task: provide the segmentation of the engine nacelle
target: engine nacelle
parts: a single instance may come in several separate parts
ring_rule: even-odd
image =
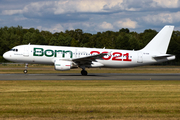
[[[54,63],[55,70],[62,71],[70,70],[71,68],[71,62],[69,61],[59,61],[59,60]]]

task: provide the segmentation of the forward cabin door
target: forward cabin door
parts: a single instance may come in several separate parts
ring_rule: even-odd
[[[29,57],[29,51],[30,45],[26,45],[25,47],[24,45],[24,49],[23,56],[25,57]]]

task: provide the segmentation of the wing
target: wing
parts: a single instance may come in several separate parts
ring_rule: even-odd
[[[96,59],[101,59],[106,55],[108,55],[108,53],[102,53],[100,54],[92,55],[84,57],[76,58],[72,59],[73,63],[74,61],[80,68],[80,66],[91,67],[92,67],[94,63],[95,66],[99,66],[99,67],[104,65],[99,63],[98,62],[97,64]]]

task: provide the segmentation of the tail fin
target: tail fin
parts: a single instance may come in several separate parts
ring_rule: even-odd
[[[170,26],[166,25],[151,41],[140,51],[145,51],[152,52],[152,51],[159,54],[166,54],[167,50],[171,37],[172,33],[174,29],[174,26]]]

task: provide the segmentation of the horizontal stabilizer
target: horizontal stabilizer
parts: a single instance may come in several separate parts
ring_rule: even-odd
[[[155,58],[160,58],[171,57],[175,55],[167,54],[161,54],[163,55],[157,55],[152,57]]]
[[[165,55],[159,55],[153,56],[154,59],[158,61],[161,60],[166,60],[164,61],[170,60],[174,60],[175,59],[175,55],[167,54],[163,54]]]

